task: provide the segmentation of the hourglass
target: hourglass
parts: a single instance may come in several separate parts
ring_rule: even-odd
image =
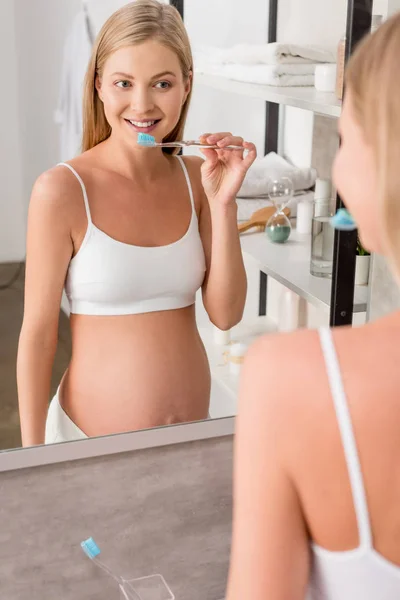
[[[269,239],[275,243],[283,243],[287,241],[290,236],[292,227],[290,221],[284,212],[284,208],[289,204],[293,196],[293,183],[289,177],[282,177],[282,178],[271,180],[268,185],[268,194],[269,198],[276,208],[276,212],[269,219],[266,226],[266,232]]]

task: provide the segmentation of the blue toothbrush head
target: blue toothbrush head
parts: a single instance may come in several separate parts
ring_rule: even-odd
[[[88,538],[88,539],[80,543],[83,550],[90,559],[93,559],[97,557],[100,553],[101,552],[99,548],[93,539],[94,538]]]
[[[156,144],[155,137],[149,134],[143,133],[138,133],[138,136],[137,141],[139,145],[150,147],[154,147]]]
[[[340,208],[337,212],[332,218],[330,222],[333,228],[338,230],[345,231],[352,231],[358,228],[353,218],[350,214],[345,208]]]

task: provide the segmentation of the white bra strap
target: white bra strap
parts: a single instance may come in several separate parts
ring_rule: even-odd
[[[193,213],[196,215],[194,199],[192,187],[190,179],[187,168],[181,156],[180,155],[176,155],[176,157],[179,161],[182,167],[186,180],[189,191],[192,209]]]
[[[367,547],[372,547],[372,536],[367,502],[363,479],[355,437],[345,392],[339,363],[333,339],[331,329],[324,328],[319,331],[322,350],[324,357],[333,400],[345,455],[351,486],[354,505],[357,519],[360,542],[360,546]]]
[[[79,182],[82,190],[88,223],[91,224],[92,222],[89,204],[88,199],[88,197],[85,185],[81,177],[80,176],[73,167],[66,163],[60,163],[56,166],[63,166],[69,169],[74,175]]]

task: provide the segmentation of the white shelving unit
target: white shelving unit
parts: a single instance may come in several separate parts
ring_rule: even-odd
[[[319,278],[310,274],[310,266],[311,236],[301,236],[293,229],[290,239],[284,244],[276,244],[269,241],[265,233],[249,233],[241,236],[242,251],[250,256],[258,262],[260,270],[273,278],[318,308],[329,310],[331,297],[331,280],[327,278]],[[367,300],[368,290],[367,286],[355,286],[354,312],[365,312],[367,307]]]
[[[262,85],[237,81],[232,80],[221,76],[198,73],[195,73],[195,84],[204,85],[216,89],[237,94],[260,99],[261,100],[299,108],[311,111],[318,114],[333,117],[339,117],[341,113],[341,101],[337,99],[334,93],[326,93],[317,91],[314,87],[294,87],[288,88]]]
[[[260,270],[278,281],[318,308],[329,309],[331,298],[331,280],[312,276],[309,269],[310,257],[310,236],[299,236],[293,231],[290,240],[282,245],[270,243],[264,234],[250,234],[241,236],[242,250],[258,262]],[[216,75],[196,73],[195,80],[197,84],[232,93],[255,98],[265,101],[308,110],[318,114],[336,118],[341,115],[342,103],[334,93],[325,93],[317,91],[314,87],[296,87],[290,88],[270,86],[240,82]],[[362,313],[367,310],[368,287],[356,286],[354,300],[354,313]]]

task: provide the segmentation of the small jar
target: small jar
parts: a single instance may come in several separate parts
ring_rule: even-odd
[[[231,339],[230,334],[230,330],[222,330],[214,326],[213,329],[213,335],[214,343],[217,345],[227,345],[230,343]]]
[[[315,66],[315,88],[319,91],[325,92],[334,93],[336,88],[337,70],[337,66],[334,64],[320,64]]]
[[[340,40],[338,45],[337,54],[337,60],[336,83],[336,95],[338,99],[343,99],[344,79],[345,63],[346,41],[346,36],[344,35]]]
[[[244,358],[248,348],[247,344],[237,342],[231,345],[229,353],[228,360],[230,368],[230,372],[234,375],[239,375],[240,373],[241,365],[243,364]]]

